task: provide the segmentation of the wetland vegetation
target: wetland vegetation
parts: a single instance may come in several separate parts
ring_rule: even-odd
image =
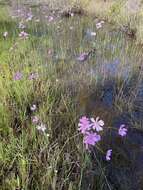
[[[49,2],[45,0],[36,2],[28,1],[0,1],[0,189],[5,190],[124,190],[143,190],[143,166],[142,162],[143,156],[143,67],[142,24],[143,18],[141,1],[137,1],[135,9],[130,15],[124,15],[123,10],[127,4],[131,9],[133,6],[130,1],[117,1],[119,2],[97,0],[72,2],[70,5],[68,1],[55,1]],[[92,9],[96,4],[100,5],[98,9]],[[101,10],[101,4],[106,11]]]

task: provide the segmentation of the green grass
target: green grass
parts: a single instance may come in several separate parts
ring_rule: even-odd
[[[57,28],[58,22],[47,25],[44,21],[39,23],[32,22],[28,23],[26,31],[30,34],[29,39],[25,40],[21,40],[18,36],[20,31],[18,28],[18,20],[12,20],[8,15],[4,6],[0,10],[0,22],[2,27],[0,27],[0,127],[0,189],[5,190],[14,190],[17,188],[26,190],[30,189],[37,190],[64,190],[84,190],[83,183],[85,170],[91,168],[90,156],[86,153],[82,144],[82,140],[77,131],[78,119],[83,114],[87,114],[87,106],[92,103],[92,107],[96,104],[95,108],[89,108],[89,112],[90,116],[97,116],[98,113],[109,126],[116,115],[125,111],[123,110],[131,111],[134,98],[134,92],[137,93],[135,88],[127,99],[122,93],[122,89],[125,84],[122,74],[129,62],[131,70],[127,80],[132,81],[132,74],[136,73],[140,73],[136,79],[138,85],[140,84],[142,72],[138,70],[142,59],[141,54],[142,52],[138,46],[133,46],[134,41],[127,40],[125,35],[117,30],[111,25],[105,24],[105,29],[97,32],[97,38],[89,42],[83,39],[85,29],[90,28],[95,31],[95,22],[90,18],[72,18],[69,20],[65,19],[61,21],[61,27],[59,33]],[[102,90],[100,91],[100,87],[105,84],[107,80],[112,80],[116,82],[119,89],[114,106],[115,113],[109,108],[105,109],[101,104],[97,107],[98,98],[102,95]],[[101,72],[104,67],[104,63],[109,64],[117,58],[120,60],[121,64],[118,75],[113,79],[105,71]],[[97,48],[96,54],[83,64],[76,61],[76,56],[82,52],[89,50],[93,48]],[[37,115],[47,127],[46,134],[40,133],[31,121],[31,116]],[[95,178],[97,189],[108,188],[107,181],[104,174],[104,169],[99,167],[101,178]],[[12,79],[17,70],[23,73],[23,78],[17,82]],[[28,79],[29,74],[37,72],[39,76],[38,79],[32,81]],[[37,109],[33,114],[29,109],[32,104],[37,104]],[[48,54],[49,49],[54,50],[54,56],[51,58]],[[94,93],[97,100],[91,103],[91,94]],[[6,31],[10,32],[8,36],[5,40],[2,35]],[[91,70],[96,68],[95,73],[91,74]],[[73,31],[68,30],[73,25]],[[141,128],[141,124],[137,124],[138,128]],[[109,45],[114,46],[113,50]]]

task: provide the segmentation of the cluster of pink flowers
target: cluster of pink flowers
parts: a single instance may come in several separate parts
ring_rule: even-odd
[[[80,120],[78,126],[79,126],[78,130],[83,134],[83,141],[86,147],[86,149],[89,149],[92,144],[93,146],[98,142],[101,140],[101,136],[100,136],[99,132],[103,130],[104,122],[104,121],[99,119],[99,117],[96,118],[96,121],[94,118],[90,118],[90,119],[85,116],[83,116]]]
[[[28,39],[29,35],[27,32],[23,31],[22,30],[19,34],[19,37],[22,39]],[[3,33],[3,37],[6,38],[8,37],[8,32],[7,31]],[[20,23],[19,27],[24,28],[25,26]]]
[[[14,74],[13,79],[16,80],[21,80],[23,78],[23,74],[19,71],[18,71]],[[29,80],[33,80],[38,78],[39,77],[38,73],[31,73],[28,78]]]
[[[97,119],[92,118],[88,118],[85,116],[84,116],[80,118],[78,126],[79,127],[78,129],[83,136],[83,142],[86,148],[87,149],[89,150],[91,146],[95,146],[100,140],[101,142],[101,133],[103,130],[104,125],[104,121],[102,120],[98,117],[95,118]],[[127,132],[127,129],[124,124],[122,124],[119,129],[118,132],[118,134],[122,137],[126,136]],[[108,161],[112,160],[111,159],[112,153],[112,149],[108,149],[110,150],[107,150],[105,158]]]
[[[41,122],[39,117],[37,115],[33,115],[35,116],[32,116],[31,120],[34,125],[36,125],[36,129],[41,132],[45,133],[45,132],[47,128],[45,124]],[[37,108],[36,104],[33,104],[30,108],[30,109],[32,112],[36,112]],[[49,136],[49,134],[46,135]]]

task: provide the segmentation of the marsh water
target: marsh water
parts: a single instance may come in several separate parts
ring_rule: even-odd
[[[8,30],[9,34],[7,41],[16,39],[19,32],[23,30],[28,33],[33,42],[34,50],[33,58],[38,55],[43,69],[43,75],[51,75],[52,81],[56,80],[58,85],[65,89],[65,92],[72,96],[78,111],[81,115],[96,116],[100,116],[106,123],[107,127],[110,126],[117,128],[123,123],[128,126],[129,132],[126,141],[118,139],[116,141],[114,132],[110,130],[111,139],[107,140],[108,132],[105,136],[105,144],[116,145],[113,149],[119,149],[118,157],[110,164],[106,168],[107,172],[106,174],[111,184],[110,189],[120,189],[139,190],[143,188],[142,184],[143,168],[142,162],[143,154],[143,125],[143,77],[142,73],[143,55],[143,50],[141,45],[136,43],[135,37],[128,35],[117,25],[112,24],[95,17],[90,17],[86,15],[79,15],[74,13],[67,17],[63,16],[63,13],[59,10],[50,10],[48,6],[43,5],[37,6],[25,6],[11,7],[7,5],[0,5],[2,7],[6,6],[12,19],[10,22],[1,22],[1,33]],[[93,189],[95,181],[99,173],[91,168],[85,176],[82,189]],[[83,53],[87,53],[87,57],[83,60],[79,58]],[[22,29],[18,28],[20,22],[26,26]],[[101,29],[97,27],[97,23],[102,23]],[[122,183],[125,177],[126,183]],[[31,16],[31,19],[24,21]],[[106,190],[110,187],[105,187]]]

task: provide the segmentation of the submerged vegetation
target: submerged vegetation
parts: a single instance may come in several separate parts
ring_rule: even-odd
[[[141,45],[137,43],[138,39],[133,38],[120,30],[120,24],[123,24],[120,15],[127,19],[121,12],[120,6],[123,1],[114,2],[109,8],[108,15],[97,8],[96,15],[104,18],[102,19],[91,17],[86,14],[79,14],[79,11],[64,12],[60,10],[51,10],[46,1],[37,5],[21,4],[14,4],[8,1],[3,1],[0,5],[0,189],[5,190],[92,190],[135,190],[143,189],[142,179],[143,173],[142,157],[143,137],[142,127],[143,121],[143,72],[142,68],[143,54],[143,50]],[[92,0],[90,1],[78,2],[78,6],[92,10]],[[137,29],[136,34],[141,34],[138,29],[136,19],[133,21],[126,20],[124,24],[129,23]],[[117,21],[115,25],[107,21]],[[143,13],[137,11],[137,17]],[[108,18],[109,13],[112,15]]]

